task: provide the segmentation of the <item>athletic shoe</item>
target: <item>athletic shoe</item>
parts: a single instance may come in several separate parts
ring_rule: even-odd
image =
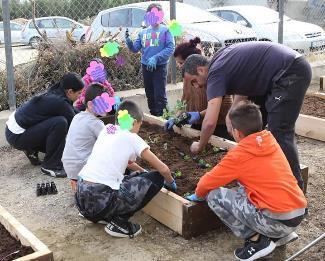
[[[123,238],[127,237],[132,238],[138,235],[141,231],[142,230],[141,225],[127,221],[121,221],[113,220],[105,226],[105,231],[110,235],[114,237],[118,237]]]
[[[249,240],[245,242],[245,246],[243,248],[239,248],[234,251],[234,254],[237,260],[241,260],[250,261],[266,256],[272,252],[275,248],[276,246],[274,242],[269,238],[265,236],[261,235],[260,235],[259,239],[256,242]]]
[[[280,238],[272,239],[276,246],[277,247],[285,245],[294,241],[298,239],[300,237],[294,232],[293,232],[288,235],[282,238]]]
[[[105,220],[100,220],[96,223],[106,225],[109,223]],[[79,212],[78,214],[81,218],[85,218],[84,215],[83,215]]]
[[[24,153],[27,157],[32,165],[36,166],[41,165],[42,162],[39,160],[38,156],[38,152],[36,151],[23,151]]]
[[[63,178],[67,177],[67,175],[65,171],[63,170],[65,169],[49,169],[42,167],[41,168],[41,172],[46,175],[53,176],[51,177]]]

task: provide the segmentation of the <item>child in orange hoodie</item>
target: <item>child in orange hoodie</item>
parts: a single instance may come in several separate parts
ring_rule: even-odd
[[[245,239],[245,246],[235,250],[234,255],[239,260],[253,260],[268,255],[278,246],[286,244],[298,238],[297,234],[294,232],[303,219],[307,202],[293,175],[288,162],[278,143],[270,132],[262,129],[262,117],[258,106],[247,101],[240,103],[229,111],[229,116],[232,126],[232,133],[238,145],[234,148],[209,172],[202,177],[197,185],[195,193],[187,197],[189,200],[196,201],[207,200],[208,205],[214,212],[233,232],[237,236]],[[235,180],[239,183],[239,189],[229,189],[222,187]]]

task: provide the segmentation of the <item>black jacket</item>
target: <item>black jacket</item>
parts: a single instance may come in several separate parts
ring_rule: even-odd
[[[15,117],[16,121],[21,128],[27,129],[43,121],[55,116],[61,116],[65,117],[69,125],[77,112],[74,110],[72,102],[66,96],[65,92],[61,89],[57,89],[55,90],[51,90],[43,94],[34,97],[30,100],[25,103],[20,107],[16,110]]]

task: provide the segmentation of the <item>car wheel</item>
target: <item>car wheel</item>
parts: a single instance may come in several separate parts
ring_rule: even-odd
[[[87,36],[83,35],[82,36],[80,39],[80,41],[81,43],[85,43],[86,41],[86,37]]]
[[[34,37],[30,39],[30,43],[29,41],[31,47],[35,49],[38,48],[40,42],[40,38],[38,37]]]

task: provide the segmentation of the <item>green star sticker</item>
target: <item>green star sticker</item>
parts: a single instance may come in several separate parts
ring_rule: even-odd
[[[122,110],[118,112],[118,122],[122,130],[131,130],[133,127],[134,120],[128,112],[127,110]]]
[[[168,26],[170,33],[175,37],[181,36],[182,34],[182,26],[175,20],[171,20],[170,22],[169,20]]]
[[[114,55],[119,53],[119,44],[116,42],[110,42],[112,41],[108,42],[100,49],[100,53],[102,57],[110,57],[114,56]]]

